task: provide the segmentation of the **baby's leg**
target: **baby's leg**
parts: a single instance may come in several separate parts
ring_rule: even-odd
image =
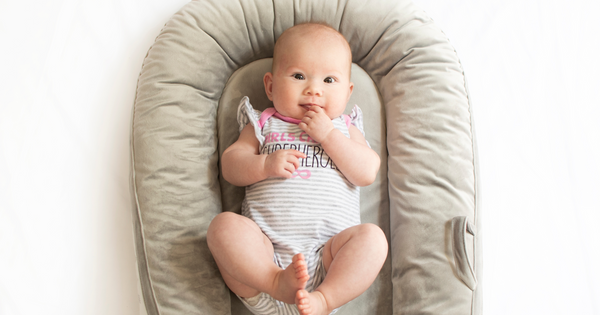
[[[296,303],[301,315],[316,315],[327,314],[357,297],[369,288],[377,276],[387,256],[388,245],[384,234],[380,228],[372,224],[363,224],[346,229],[333,237],[326,244],[323,250],[323,263],[327,274],[320,286],[310,293],[305,290],[299,290],[296,296]]]
[[[255,296],[261,292],[265,292],[276,299],[290,304],[294,303],[297,290],[304,289],[309,278],[306,263],[302,254],[298,254],[293,257],[293,262],[285,270],[278,267],[273,261],[273,247],[270,241],[262,232],[255,222],[243,216],[228,212],[224,212],[216,216],[210,224],[207,235],[207,239],[210,250],[228,287],[239,296],[246,298]]]

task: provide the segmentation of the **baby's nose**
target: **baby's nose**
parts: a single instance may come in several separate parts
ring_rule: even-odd
[[[322,91],[321,87],[317,84],[312,83],[308,83],[310,84],[306,87],[305,92],[307,95],[316,96],[320,96],[322,95]]]

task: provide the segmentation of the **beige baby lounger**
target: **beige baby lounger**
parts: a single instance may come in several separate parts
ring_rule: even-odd
[[[239,212],[245,189],[229,185],[219,174],[219,158],[224,149],[238,138],[236,111],[241,98],[248,95],[256,110],[272,106],[264,92],[262,77],[270,69],[274,43],[285,29],[302,22],[324,22],[339,30],[349,40],[353,55],[352,81],[356,84],[348,109],[357,103],[362,109],[367,140],[381,157],[382,163],[376,183],[361,189],[361,221],[378,224],[386,233],[390,246],[388,258],[379,276],[367,292],[339,310],[341,315],[434,314],[481,314],[481,286],[476,283],[481,274],[481,243],[477,183],[477,164],[470,103],[463,72],[456,53],[441,30],[409,0],[339,1],[307,0],[200,0],[190,2],[166,24],[145,58],[139,79],[133,114],[131,144],[134,202],[133,213],[138,269],[144,308],[149,315],[205,314],[209,315],[250,314],[224,284],[206,243],[206,232],[211,219],[222,211]]]

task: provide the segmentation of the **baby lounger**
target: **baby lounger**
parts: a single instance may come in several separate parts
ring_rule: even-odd
[[[285,29],[302,22],[324,22],[339,30],[349,41],[353,54],[352,81],[356,84],[348,109],[357,104],[363,109],[366,138],[383,160],[376,183],[361,189],[361,221],[378,224],[386,233],[390,246],[388,258],[379,276],[367,292],[339,310],[338,314],[364,315],[409,314],[481,314],[481,289],[476,280],[481,274],[481,240],[479,226],[476,153],[469,100],[464,75],[455,51],[439,28],[409,0],[337,1],[307,0],[200,0],[190,2],[167,23],[148,52],[139,79],[133,114],[131,142],[134,225],[138,268],[144,307],[149,315],[193,314],[226,315],[250,314],[224,284],[206,243],[206,232],[211,219],[223,211],[239,212],[245,189],[229,185],[219,174],[219,156],[238,137],[236,111],[241,98],[248,95],[254,107],[261,110],[271,105],[264,92],[262,77],[270,69],[274,43]]]

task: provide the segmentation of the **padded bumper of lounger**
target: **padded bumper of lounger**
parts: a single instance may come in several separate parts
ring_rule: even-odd
[[[274,43],[285,29],[302,22],[325,22],[337,29],[349,40],[353,53],[356,102],[363,108],[368,140],[382,157],[382,167],[376,183],[361,192],[362,220],[379,224],[387,234],[390,245],[388,261],[374,285],[366,294],[340,310],[339,314],[481,314],[481,244],[476,157],[470,105],[463,72],[455,51],[439,28],[409,0],[344,1],[298,0],[203,0],[190,2],[169,20],[146,55],[139,78],[133,113],[131,142],[134,227],[138,267],[143,299],[147,314],[248,314],[231,298],[206,244],[206,231],[211,219],[221,211],[236,211],[244,192],[222,181],[219,176],[219,156],[226,145],[235,140],[237,127],[230,124],[239,95],[253,94],[256,108],[269,106],[260,94],[262,76],[272,55]],[[360,86],[371,85],[374,91],[360,92]]]

